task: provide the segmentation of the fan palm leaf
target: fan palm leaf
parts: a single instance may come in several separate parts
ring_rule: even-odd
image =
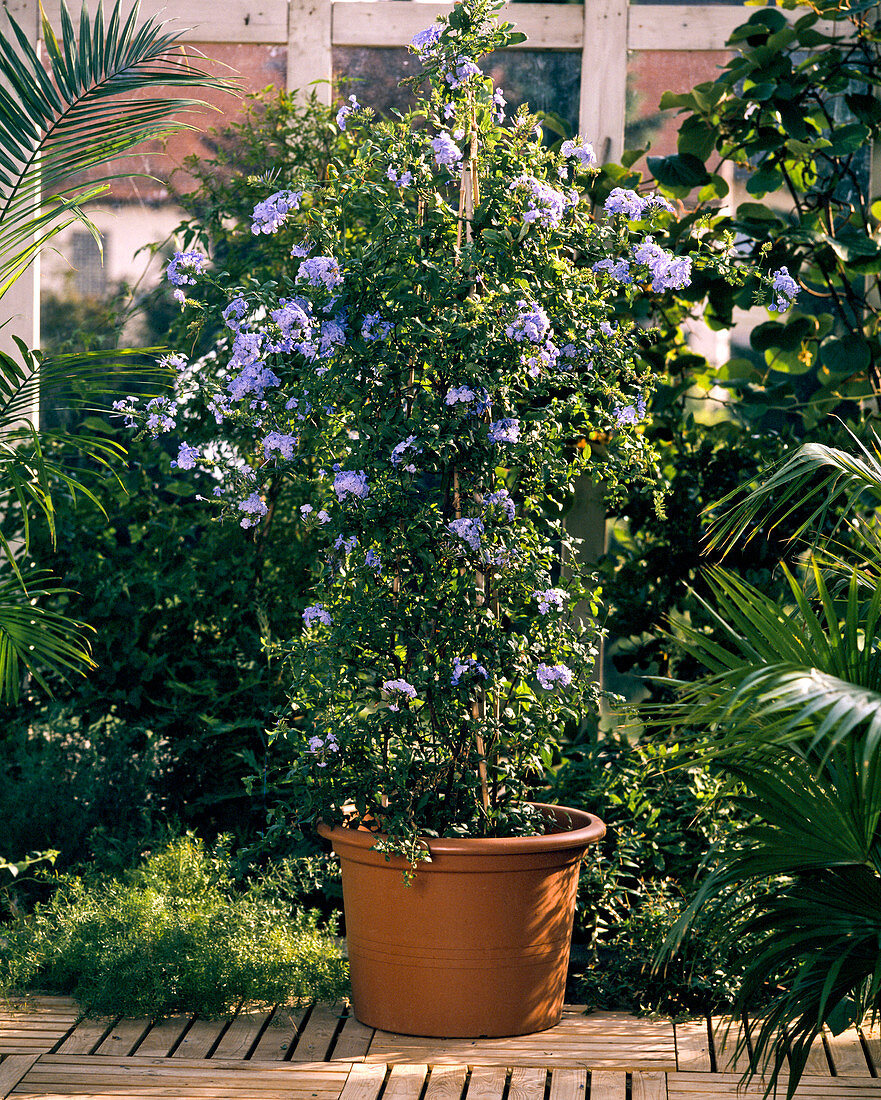
[[[717,515],[707,539],[709,548],[729,548],[741,536],[755,537],[756,531],[748,531],[761,517],[763,527],[773,530],[807,503],[813,502],[810,514],[798,524],[793,539],[821,527],[837,503],[843,498],[853,507],[861,500],[871,507],[881,506],[881,440],[873,431],[871,447],[867,446],[847,428],[852,442],[853,452],[816,443],[805,444],[771,471],[758,485],[734,490],[712,508]]]
[[[799,578],[783,565],[790,592],[787,601],[775,600],[724,569],[707,570],[711,597],[701,602],[712,623],[713,637],[686,621],[673,624],[678,641],[708,671],[697,683],[675,684],[682,692],[663,717],[677,728],[697,731],[702,757],[732,780],[747,823],[730,846],[714,854],[714,868],[702,881],[689,910],[666,944],[670,950],[686,932],[698,909],[717,913],[732,939],[748,935],[757,945],[750,953],[737,1008],[745,1009],[761,999],[765,1004],[748,1072],[768,1071],[768,1095],[788,1066],[787,1098],[793,1096],[814,1040],[826,1025],[836,1031],[881,1009],[881,589],[881,544],[873,512],[881,503],[881,440],[874,436],[870,447],[853,437],[853,451],[806,444],[759,483],[727,496],[708,543],[725,549],[759,524],[766,533],[808,505],[807,519],[797,523],[793,539],[809,536],[835,513],[835,530],[846,530],[848,537],[816,536]],[[856,523],[852,514],[861,509],[865,517]]]

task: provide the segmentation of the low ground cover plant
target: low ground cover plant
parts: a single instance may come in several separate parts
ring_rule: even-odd
[[[243,1003],[281,1004],[306,1000],[336,1000],[347,990],[347,965],[334,938],[334,925],[320,926],[318,912],[293,909],[281,882],[255,878],[244,892],[235,887],[228,851],[222,843],[211,850],[189,834],[159,850],[121,880],[91,882],[74,876],[62,876],[51,899],[5,925],[0,936],[0,987],[7,990],[28,988],[73,995],[88,1014],[160,1018],[179,1013],[197,1013],[204,1017],[221,1017]]]

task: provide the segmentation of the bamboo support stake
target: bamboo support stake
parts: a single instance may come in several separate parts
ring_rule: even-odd
[[[458,223],[457,227],[456,254],[458,260],[463,238],[468,245],[473,241],[473,222],[475,206],[479,203],[479,186],[477,170],[477,128],[475,111],[472,105],[467,147],[461,170]],[[478,756],[478,773],[481,790],[481,801],[485,812],[489,809],[489,793],[485,739],[478,731],[475,735],[475,746]],[[472,719],[479,724],[486,718],[486,697],[484,688],[479,688],[472,704]],[[485,602],[486,578],[484,572],[476,571],[475,576],[476,598],[479,606]],[[456,518],[461,518],[461,503],[457,468],[453,471],[454,503]]]

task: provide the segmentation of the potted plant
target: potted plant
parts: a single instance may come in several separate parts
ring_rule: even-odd
[[[300,508],[304,533],[324,548],[301,636],[275,648],[284,658],[291,704],[274,731],[291,784],[290,815],[316,823],[341,856],[355,1013],[363,1023],[425,1035],[512,1035],[547,1028],[560,1019],[579,860],[605,828],[594,816],[529,801],[564,723],[577,721],[596,701],[597,592],[579,575],[562,519],[574,474],[595,469],[612,492],[623,479],[654,476],[640,427],[651,382],[635,325],[613,324],[610,297],[686,286],[693,261],[659,249],[650,234],[675,213],[663,197],[614,189],[596,217],[577,190],[595,166],[592,146],[578,138],[552,152],[526,109],[506,120],[505,100],[476,61],[520,37],[494,18],[491,0],[466,0],[413,40],[429,87],[410,116],[380,122],[351,95],[336,118],[362,142],[350,170],[331,170],[323,180],[266,181],[275,190],[254,209],[253,233],[293,233],[290,269],[277,281],[228,290],[220,374],[178,358],[182,390],[208,397],[228,442],[202,451],[183,441],[177,466],[214,472],[214,496],[223,514],[257,530],[274,503],[264,490],[281,467],[313,482],[313,500]],[[207,258],[192,250],[176,254],[168,270],[183,308],[200,311],[191,287],[210,278]],[[178,402],[159,397],[133,418],[154,432],[186,417]],[[374,210],[369,234],[360,212]]]

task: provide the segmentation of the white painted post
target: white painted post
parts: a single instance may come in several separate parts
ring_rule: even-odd
[[[308,87],[315,81],[325,82],[315,85],[314,90],[322,103],[331,104],[333,96],[333,52],[333,19],[332,0],[289,0],[288,22],[287,73],[287,91],[298,89],[307,95],[314,89]]]
[[[579,122],[580,135],[591,142],[600,162],[620,160],[624,147],[629,6],[627,0],[583,0],[583,33]]]

